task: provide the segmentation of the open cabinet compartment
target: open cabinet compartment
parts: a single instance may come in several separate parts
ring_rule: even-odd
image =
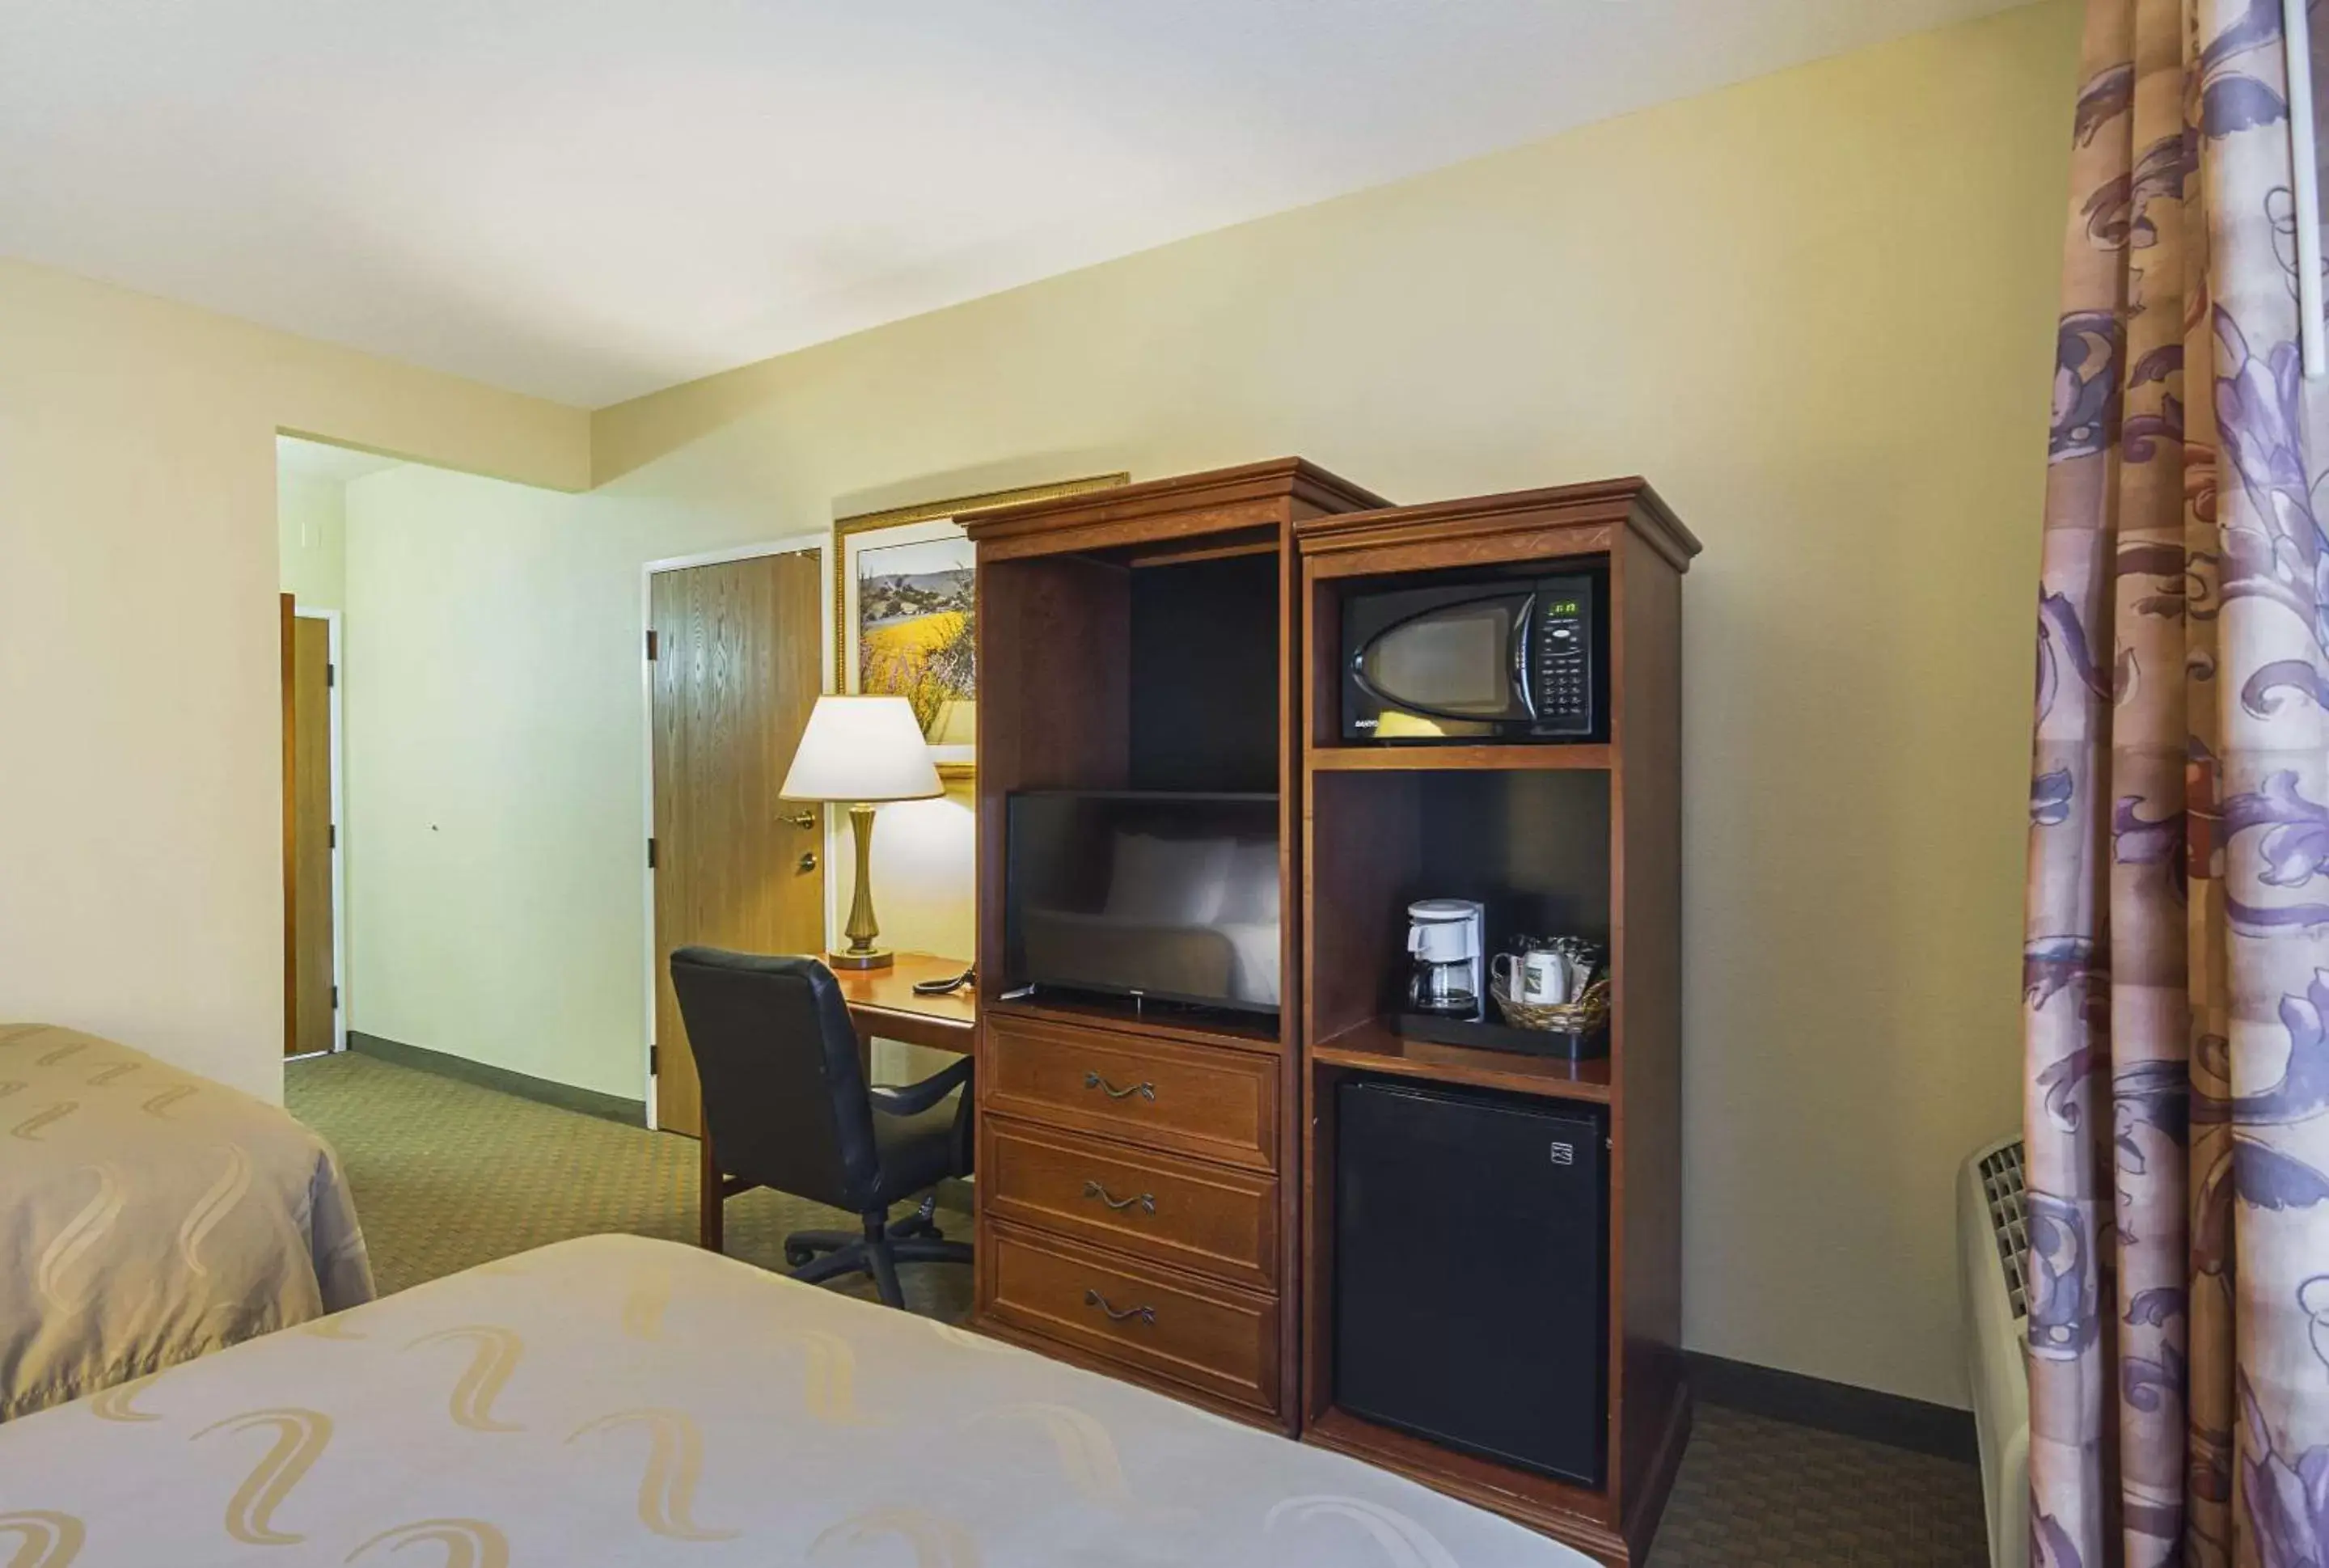
[[[1150,1023],[1249,1043],[1280,1044],[1289,945],[1282,940],[1298,894],[1290,879],[1293,816],[1286,807],[1285,681],[1287,608],[1278,549],[1164,553],[1135,544],[996,562],[981,571],[983,639],[1001,666],[983,681],[998,713],[986,732],[1001,737],[996,751],[982,745],[981,776],[1007,810],[1011,795],[1039,791],[1183,796],[1265,796],[1278,804],[1280,1017],[1058,990],[1005,1002],[1025,981],[1008,940],[998,945],[987,998],[998,1006],[1062,1012],[1137,1029]],[[1004,868],[1004,843],[998,836],[990,864]]]
[[[1393,1073],[1419,1070],[1485,1087],[1575,1085],[1578,1098],[1606,1100],[1610,1067],[1605,1052],[1579,1060],[1405,1036],[1400,1019],[1410,964],[1404,948],[1408,905],[1420,899],[1453,898],[1484,904],[1487,953],[1512,951],[1520,937],[1581,936],[1610,949],[1609,776],[1591,770],[1318,771],[1310,785],[1311,1048],[1322,1060]]]

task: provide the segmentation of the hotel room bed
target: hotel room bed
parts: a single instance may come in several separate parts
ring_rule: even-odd
[[[1588,1560],[1513,1524],[1351,1459],[1246,1429],[1137,1388],[687,1247],[630,1236],[597,1236],[545,1246],[0,1428],[0,1546],[14,1530],[39,1568],[242,1563],[469,1564],[858,1564],[867,1568],[1571,1568]]]
[[[329,1146],[278,1108],[99,1038],[48,1025],[0,1025],[0,1422],[372,1298],[368,1261],[348,1190]]]

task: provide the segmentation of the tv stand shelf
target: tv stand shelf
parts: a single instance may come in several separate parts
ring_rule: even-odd
[[[994,1016],[1043,1021],[1102,1028],[1230,1049],[1277,1053],[1281,1047],[1279,1021],[1258,1016],[1250,1022],[1219,1014],[1162,1006],[1136,1009],[1133,1006],[1041,996],[997,1002],[989,1009]]]
[[[1538,770],[1608,770],[1611,764],[1611,747],[1589,743],[1501,744],[1476,745],[1447,743],[1396,745],[1318,745],[1308,750],[1306,760],[1311,770],[1333,771]]]
[[[1561,1056],[1543,1056],[1409,1039],[1397,1035],[1382,1020],[1372,1020],[1309,1047],[1312,1062],[1334,1067],[1571,1100],[1607,1104],[1611,1097],[1611,1061],[1606,1056],[1572,1061]]]

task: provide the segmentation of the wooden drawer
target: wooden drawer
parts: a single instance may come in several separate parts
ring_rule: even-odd
[[[982,1110],[1274,1172],[1279,1060],[1274,1055],[1152,1039],[1116,1031],[1030,1020],[989,1017],[982,1057]]]
[[[980,1119],[981,1144],[977,1158],[982,1205],[995,1217],[1109,1247],[1267,1291],[1276,1289],[1278,1260],[1278,1183],[1268,1177],[990,1117]]]
[[[1106,1255],[1066,1241],[991,1223],[978,1265],[986,1280],[985,1310],[1012,1327],[1072,1346],[1157,1378],[1185,1385],[1265,1413],[1275,1413],[1279,1383],[1276,1300]]]

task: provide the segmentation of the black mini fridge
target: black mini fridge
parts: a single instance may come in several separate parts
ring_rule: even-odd
[[[1607,1284],[1606,1121],[1600,1109],[1358,1079],[1339,1085],[1335,1137],[1333,1376],[1334,1403],[1355,1415],[1462,1450],[1596,1488],[1602,1483],[1606,1447]]]

